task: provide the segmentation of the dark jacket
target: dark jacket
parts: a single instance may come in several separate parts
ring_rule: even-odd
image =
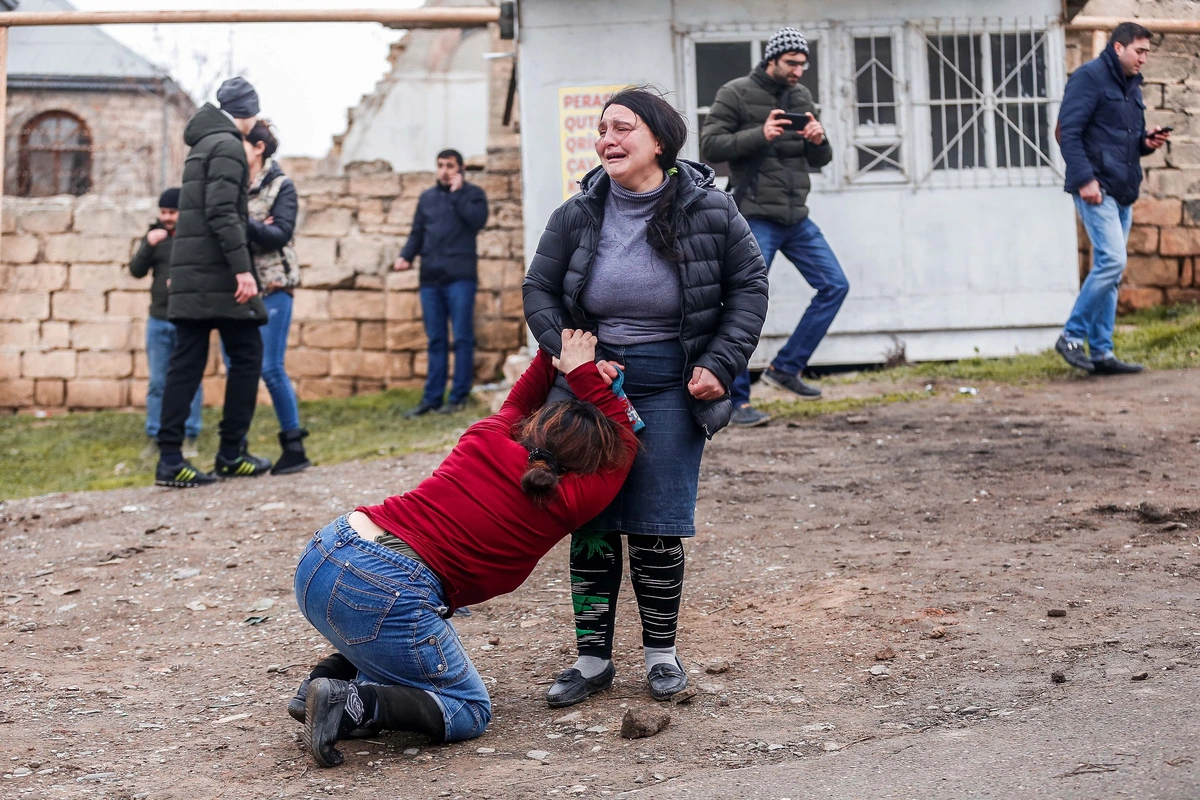
[[[169,319],[228,319],[252,321],[265,324],[267,317],[260,295],[241,305],[235,303],[236,273],[253,272],[247,240],[247,197],[249,170],[240,134],[230,118],[211,104],[205,104],[189,121],[184,132],[184,141],[191,148],[184,165],[179,214],[171,261],[169,307]]]
[[[150,317],[164,320],[168,319],[168,280],[173,241],[173,235],[169,235],[157,245],[150,245],[144,236],[129,265],[130,271],[134,278],[141,278],[152,272],[151,297],[149,312]],[[163,229],[163,225],[159,221],[150,225],[150,230]]]
[[[682,318],[679,337],[688,358],[682,380],[687,383],[695,366],[709,369],[727,389],[745,368],[758,342],[767,309],[767,271],[761,252],[744,218],[739,214],[731,197],[714,186],[712,169],[705,165],[679,160],[679,179],[683,182],[674,198],[678,242],[684,257],[678,267],[682,290]],[[599,166],[581,181],[581,192],[554,211],[540,240],[523,285],[524,309],[527,322],[541,346],[554,355],[561,351],[561,331],[568,327],[596,331],[597,325],[580,305],[580,296],[595,257],[610,179]],[[689,397],[693,416],[709,437],[728,424],[733,407],[728,394],[716,401],[699,401]]]
[[[476,235],[484,226],[488,217],[487,196],[480,187],[464,181],[460,190],[453,192],[439,184],[423,192],[419,199],[410,235],[400,255],[409,262],[420,255],[420,284],[425,285],[449,284],[456,281],[477,279]]]
[[[1060,149],[1066,164],[1065,191],[1074,193],[1094,179],[1098,180],[1102,190],[1122,205],[1130,205],[1137,199],[1143,174],[1139,158],[1154,151],[1146,146],[1145,107],[1141,91],[1142,75],[1126,76],[1111,43],[1101,55],[1076,70],[1067,83],[1059,114]]]
[[[286,179],[281,186],[269,213],[273,220],[270,225],[248,216],[248,241],[264,250],[280,250],[291,242],[294,233],[298,211],[298,194],[291,179]],[[258,183],[259,187],[267,187],[283,172],[278,162],[273,160],[269,169]]]
[[[744,217],[768,219],[790,227],[808,217],[806,202],[811,186],[809,167],[820,168],[832,161],[833,151],[827,137],[820,145],[812,145],[796,131],[786,129],[781,137],[769,143],[762,130],[772,109],[781,108],[790,113],[817,115],[810,91],[801,84],[791,87],[773,80],[760,65],[747,76],[729,82],[719,89],[701,131],[700,146],[702,157],[711,163],[729,162],[734,190],[739,197],[739,207]]]

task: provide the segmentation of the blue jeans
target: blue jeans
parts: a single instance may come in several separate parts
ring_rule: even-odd
[[[811,356],[826,334],[849,291],[849,283],[835,255],[817,225],[807,218],[790,227],[764,219],[747,219],[769,269],[776,253],[781,251],[793,264],[816,293],[790,338],[773,360],[771,366],[782,373],[797,375],[805,369]],[[747,370],[735,379],[730,391],[735,408],[750,401],[750,378]]]
[[[476,281],[464,280],[446,284],[421,286],[419,291],[428,346],[428,370],[422,403],[433,408],[441,407],[448,377],[448,363],[449,347],[448,326],[452,328],[454,344],[455,366],[448,402],[454,404],[465,402],[469,395],[473,379],[474,337],[473,323],[476,287]]]
[[[270,394],[281,432],[296,430],[300,427],[297,398],[292,384],[285,370],[285,359],[293,307],[293,297],[282,291],[274,291],[262,299],[268,314],[268,322],[260,328],[263,345],[263,352],[261,376]],[[222,344],[222,357],[228,371],[230,365]]]
[[[1092,205],[1084,201],[1076,194],[1074,198],[1076,207],[1092,244],[1093,254],[1093,266],[1083,284],[1071,314],[1064,327],[1063,337],[1077,343],[1087,342],[1091,359],[1097,361],[1113,356],[1113,336],[1118,298],[1118,287],[1127,262],[1127,243],[1132,223],[1132,207],[1121,205],[1107,194],[1100,205]]]
[[[146,400],[146,434],[152,438],[157,438],[159,432],[163,396],[171,353],[175,346],[177,337],[175,325],[169,321],[151,317],[146,322],[146,351],[148,364],[149,378]],[[201,384],[194,395],[186,422],[185,432],[186,438],[195,438],[199,436],[202,426],[203,388]]]
[[[359,680],[370,683],[405,686],[426,691],[443,711],[447,742],[468,740],[482,735],[491,719],[491,705],[485,686],[450,622],[438,615],[446,606],[439,578],[423,564],[357,535],[344,515],[317,532],[304,550],[297,567],[294,582],[297,605],[308,621],[359,669]]]

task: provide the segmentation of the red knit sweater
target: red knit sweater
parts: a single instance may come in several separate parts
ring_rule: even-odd
[[[545,507],[538,507],[523,491],[519,482],[528,465],[528,450],[513,438],[513,427],[543,405],[557,372],[548,356],[541,350],[511,391],[500,412],[471,426],[436,471],[410,492],[389,498],[381,505],[357,508],[383,529],[401,538],[442,578],[447,603],[452,607],[471,605],[516,589],[557,541],[600,513],[614,498],[628,474],[638,444],[622,404],[604,382],[594,364],[582,365],[565,377],[576,397],[594,405],[620,426],[630,455],[624,468],[587,475],[569,474],[562,477],[555,495]]]

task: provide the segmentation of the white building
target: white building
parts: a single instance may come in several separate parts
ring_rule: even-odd
[[[836,157],[815,179],[808,205],[847,272],[852,290],[813,364],[877,363],[901,341],[909,359],[926,360],[1035,351],[1051,346],[1074,301],[1079,281],[1073,204],[1062,189],[1062,162],[1052,135],[1065,79],[1061,0],[812,0],[610,0],[601,7],[576,0],[519,0],[517,32],[522,135],[526,253],[533,253],[545,222],[589,161],[595,99],[619,85],[652,83],[666,91],[693,126],[687,156],[698,159],[698,129],[718,86],[751,70],[770,34],[786,24],[801,28],[813,46],[806,82],[817,99]],[[771,271],[771,310],[753,366],[762,367],[789,336],[812,294],[795,269],[780,255]]]

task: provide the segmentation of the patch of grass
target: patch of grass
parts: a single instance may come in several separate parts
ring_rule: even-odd
[[[1118,356],[1124,360],[1140,363],[1152,369],[1176,369],[1200,366],[1200,306],[1186,305],[1156,308],[1120,317],[1114,343]],[[993,359],[975,358],[951,362],[929,362],[861,373],[853,380],[876,379],[892,380],[919,379],[946,379],[962,381],[991,381],[1005,383],[1037,382],[1080,375],[1078,371],[1071,368],[1052,349],[1041,353]]]
[[[910,402],[929,396],[920,392],[898,392],[867,397],[847,398],[832,400],[777,400],[756,405],[760,409],[769,413],[776,419],[788,419],[807,418],[830,414],[851,412],[867,408],[895,403]]]
[[[144,413],[88,412],[39,419],[30,415],[0,417],[0,498],[7,499],[56,492],[109,489],[152,484],[155,461],[138,458],[148,441],[144,432]],[[478,403],[455,415],[429,414],[410,421],[402,416],[420,401],[419,389],[396,389],[381,393],[344,399],[324,399],[300,403],[301,422],[312,433],[305,443],[311,460],[319,464],[442,449],[453,444],[464,429],[487,411]],[[274,459],[279,455],[278,426],[272,407],[259,406],[249,436],[250,451]],[[220,408],[204,410],[204,429],[199,442],[198,466],[210,469],[216,449]]]

